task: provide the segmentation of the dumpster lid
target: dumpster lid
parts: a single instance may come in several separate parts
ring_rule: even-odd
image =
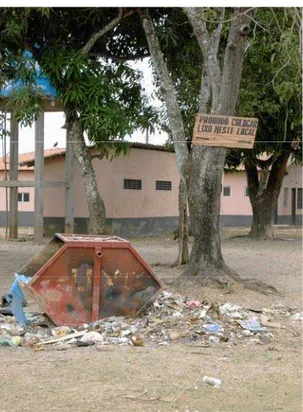
[[[55,236],[64,242],[73,242],[77,241],[77,242],[81,241],[90,242],[100,242],[100,243],[109,241],[114,242],[123,242],[128,243],[130,242],[122,238],[116,236],[106,235],[81,235],[65,233],[56,233]]]

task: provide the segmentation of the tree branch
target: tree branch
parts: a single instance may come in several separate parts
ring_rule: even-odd
[[[276,156],[272,155],[267,159],[266,160],[258,159],[256,156],[255,161],[256,165],[260,167],[261,169],[265,169],[270,167],[276,159]]]
[[[81,52],[85,55],[89,53],[89,52],[98,40],[111,30],[124,18],[125,18],[130,15],[133,14],[133,10],[132,10],[128,12],[123,15],[123,9],[119,7],[119,12],[117,17],[110,22],[103,28],[99,31],[93,34],[91,37],[82,49]]]
[[[204,57],[204,61],[206,72],[210,82],[212,97],[212,112],[215,112],[219,101],[221,77],[221,72],[218,57],[218,49],[222,28],[223,12],[221,15],[221,20],[216,29],[211,36],[209,33],[206,24],[202,17],[203,15],[203,8],[198,8],[191,7],[187,8],[183,8],[192,26],[199,45]]]
[[[259,180],[257,168],[255,164],[245,162],[245,172],[246,172],[249,195],[252,202],[257,198],[259,189]]]
[[[217,110],[217,114],[234,115],[239,90],[245,50],[247,38],[250,30],[249,26],[250,20],[248,16],[248,8],[244,9],[236,8],[234,12],[234,18],[231,25],[225,50],[221,85],[219,102]]]
[[[153,23],[147,9],[139,9],[139,12],[145,33],[154,67],[157,75],[160,81],[160,91],[165,102],[168,116],[177,159],[177,165],[181,176],[185,176],[188,164],[188,151],[183,121],[179,105],[177,99],[172,79],[171,78],[161,50],[160,43]]]
[[[97,53],[99,52],[95,52],[93,53],[89,53],[90,56],[101,57],[106,59],[110,59],[114,61],[122,61],[139,60],[150,56],[150,54],[145,53],[133,55],[134,54],[125,54],[122,56],[118,56],[103,52]]]

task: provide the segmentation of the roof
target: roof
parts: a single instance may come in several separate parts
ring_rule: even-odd
[[[157,145],[142,143],[130,143],[130,147],[133,149],[139,149],[148,150],[161,151],[168,152],[165,146]],[[65,156],[66,149],[64,148],[56,148],[54,149],[45,150],[44,153],[44,159],[48,159],[61,156]],[[28,156],[29,157],[23,160],[19,160],[19,164],[22,166],[30,166],[28,167],[34,166],[34,158],[35,154],[36,153],[32,152],[27,154]],[[93,145],[89,148],[94,149]]]
[[[35,152],[27,152],[29,153],[20,154],[19,157],[18,161],[19,165],[18,170],[21,171],[32,171],[34,170],[34,166]],[[47,158],[60,155],[65,154],[65,148],[53,148],[44,151],[44,158]],[[4,171],[6,169],[5,168],[4,157],[0,158],[0,171]],[[7,170],[11,169],[10,168],[10,158],[8,155],[6,159]]]
[[[21,171],[29,171],[34,170],[35,152],[27,152],[29,153],[20,154],[19,157],[19,162],[18,160],[19,165],[18,170]],[[165,151],[166,152],[167,150],[165,146],[157,145],[142,143],[130,143],[131,148],[141,149],[146,150]],[[51,149],[44,150],[44,159],[50,159],[56,157],[65,156],[66,148],[53,148]],[[0,171],[5,170],[4,158],[0,158]],[[8,155],[6,159],[7,166],[7,170],[9,170],[9,166],[10,159]]]

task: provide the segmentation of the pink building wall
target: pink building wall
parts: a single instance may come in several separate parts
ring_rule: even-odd
[[[108,218],[121,218],[178,216],[178,192],[179,178],[173,154],[166,152],[138,149],[132,149],[128,157],[121,156],[111,161],[94,159],[93,163],[100,192],[105,204]],[[64,216],[64,188],[46,188],[44,192],[44,217],[57,217]],[[73,182],[74,186],[74,215],[78,217],[88,217],[88,210],[85,193],[78,164],[74,162]],[[48,181],[64,181],[65,171],[64,156],[46,160],[45,165],[44,179]],[[142,190],[127,190],[123,188],[124,179],[142,179]],[[159,191],[154,188],[156,180],[167,180],[172,182],[172,191]]]
[[[225,173],[223,179],[221,187],[230,187],[230,196],[223,196],[224,192],[222,188],[221,199],[221,206],[220,215],[252,215],[252,210],[249,198],[246,194],[245,188],[247,187],[246,175],[244,171],[238,171],[240,172],[229,173]]]
[[[178,194],[179,176],[176,165],[175,153],[139,148],[132,148],[128,156],[121,156],[112,161],[95,159],[93,161],[99,189],[106,206],[107,218],[111,219],[154,218],[178,217]],[[245,189],[247,185],[245,171],[240,171],[233,173],[225,173],[222,182],[221,205],[221,216],[227,220],[221,219],[225,226],[235,221],[237,224],[248,223],[252,213],[250,202]],[[291,164],[287,169],[278,203],[278,216],[291,216],[291,192],[293,188],[302,188],[302,167]],[[65,188],[45,188],[44,192],[44,218],[64,218],[65,212]],[[74,160],[73,184],[74,188],[74,217],[79,218],[88,218],[88,212],[85,191],[78,165]],[[44,179],[48,181],[65,181],[65,155],[45,159]],[[19,192],[27,192],[30,196],[30,202],[18,202],[18,212],[34,212],[34,188],[19,188]],[[124,179],[142,179],[142,190],[128,190],[123,188]],[[156,190],[156,180],[172,181],[172,191],[162,191]],[[19,171],[19,180],[34,180],[34,171]],[[5,189],[0,187],[0,215],[5,209]],[[224,196],[224,187],[230,187],[230,196]],[[302,215],[302,209],[296,209],[296,215]],[[0,179],[3,179],[3,171],[0,171]],[[237,216],[241,216],[245,219],[237,220]]]
[[[18,192],[21,193],[29,193],[29,202],[18,202],[18,211],[23,212],[33,212],[34,208],[34,188],[32,187],[21,187],[23,188],[18,188]],[[21,180],[30,181],[34,181],[34,172],[32,171],[19,171],[18,174],[18,179]],[[0,211],[5,211],[6,209],[6,192],[5,188],[0,187]],[[0,171],[0,180],[4,180],[4,171]],[[9,201],[9,189],[8,191],[8,203]]]
[[[302,175],[302,166],[293,164],[291,164],[287,169],[287,174],[284,178],[283,183],[283,187],[282,187],[278,202],[278,215],[291,215],[292,201],[292,189],[297,188],[303,188]],[[303,215],[303,210],[296,208],[296,215]]]

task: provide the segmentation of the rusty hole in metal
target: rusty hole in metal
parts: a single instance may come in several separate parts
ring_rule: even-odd
[[[75,310],[73,306],[72,305],[68,303],[67,305],[66,303],[66,311],[69,312],[73,312]]]

